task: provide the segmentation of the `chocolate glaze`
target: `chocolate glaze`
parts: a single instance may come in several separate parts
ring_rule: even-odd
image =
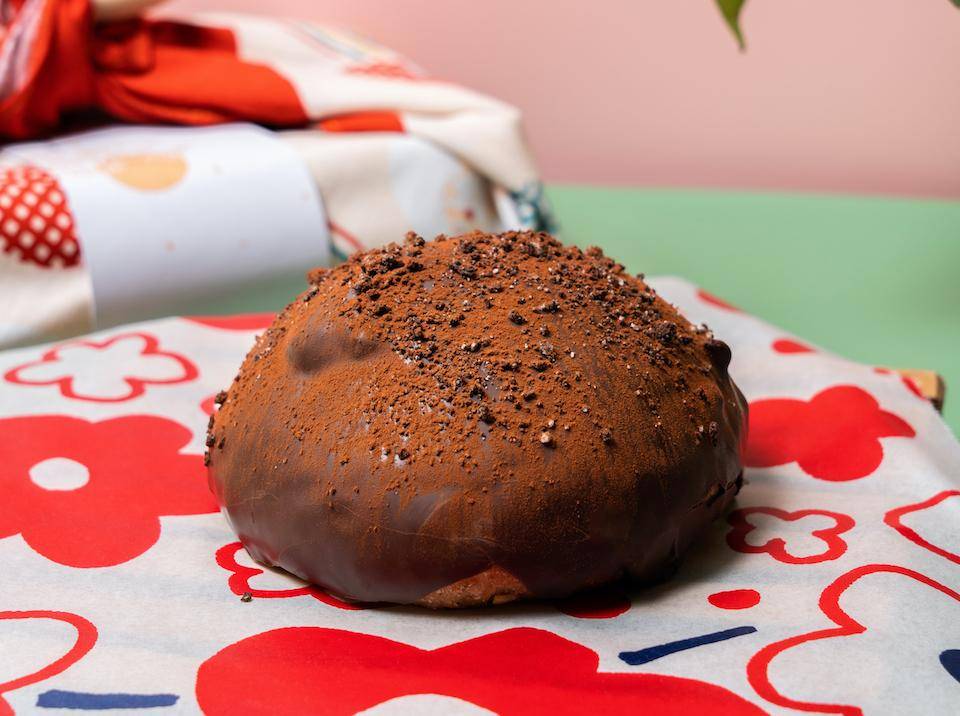
[[[411,233],[404,244],[362,254],[336,269],[311,271],[312,287],[287,307],[250,352],[209,427],[209,483],[241,540],[256,560],[281,567],[346,599],[373,602],[418,603],[433,607],[473,606],[530,597],[557,598],[622,577],[648,582],[667,574],[704,527],[725,509],[741,485],[740,441],[744,438],[746,405],[728,374],[730,349],[705,329],[693,327],[651,289],[600,252],[566,247],[545,234],[511,233],[496,236],[475,234],[426,242]]]

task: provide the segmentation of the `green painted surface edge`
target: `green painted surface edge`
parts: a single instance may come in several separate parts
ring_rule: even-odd
[[[956,434],[960,434],[960,397],[953,401],[950,388],[960,395],[960,203],[938,200],[670,189],[606,188],[556,185],[549,188],[565,240],[582,245],[596,244],[634,271],[683,276],[786,331],[858,362],[895,367],[927,368],[938,371],[947,383],[946,419]]]

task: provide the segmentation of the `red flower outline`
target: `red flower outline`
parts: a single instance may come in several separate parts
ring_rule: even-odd
[[[885,514],[883,521],[911,542],[955,563],[960,564],[960,554],[951,552],[930,542],[919,535],[916,531],[902,523],[903,516],[910,513],[917,512],[927,509],[951,497],[960,496],[960,490],[945,490],[924,501],[906,505],[892,509]]]
[[[883,460],[883,448],[879,439],[885,437],[915,437],[915,430],[897,415],[881,409],[876,399],[862,388],[852,385],[839,385],[822,390],[809,400],[786,398],[768,398],[751,402],[745,464],[751,467],[769,467],[796,462],[803,471],[814,478],[830,481],[845,481],[863,478],[874,472]]]
[[[12,716],[14,712],[4,699],[3,694],[44,680],[63,672],[86,655],[96,643],[98,636],[97,628],[88,620],[76,614],[67,612],[39,610],[29,611],[0,611],[0,620],[25,619],[50,619],[64,622],[74,627],[77,632],[77,639],[67,652],[49,664],[30,674],[0,683],[0,716]]]
[[[347,602],[334,597],[315,585],[307,584],[301,587],[278,590],[257,589],[250,586],[249,580],[254,577],[265,572],[263,568],[254,568],[239,564],[236,560],[236,555],[243,547],[241,542],[237,541],[225,545],[217,550],[215,557],[216,563],[221,567],[231,573],[228,579],[228,586],[232,593],[241,596],[247,593],[256,598],[285,598],[309,595],[330,606],[346,610],[359,610],[367,608],[366,605]]]
[[[433,694],[457,698],[502,715],[545,713],[561,716],[588,713],[708,713],[717,715],[762,714],[763,710],[728,689],[696,679],[649,673],[599,671],[599,656],[593,650],[548,631],[529,627],[510,628],[427,650],[380,636],[323,627],[286,627],[263,632],[230,644],[202,663],[198,669],[195,691],[201,711],[212,716],[235,713],[238,703],[243,703],[246,714],[303,713],[352,714],[404,695]]]
[[[920,582],[960,602],[960,593],[916,571],[895,565],[879,564],[868,564],[851,570],[839,577],[824,589],[819,600],[820,611],[838,626],[818,630],[790,637],[765,646],[754,655],[747,664],[747,675],[749,683],[762,698],[779,706],[810,712],[837,713],[846,716],[862,716],[862,709],[854,705],[833,704],[799,701],[783,695],[772,685],[769,675],[769,666],[773,659],[783,652],[800,644],[825,639],[865,633],[868,629],[846,613],[839,605],[840,598],[847,589],[864,576],[883,572],[903,575]]]
[[[195,365],[184,356],[172,352],[160,350],[158,340],[150,334],[139,332],[117,334],[102,341],[82,339],[55,345],[43,354],[40,359],[14,367],[2,376],[7,382],[29,386],[57,385],[62,395],[68,398],[93,402],[108,403],[123,402],[141,396],[146,390],[146,386],[152,384],[172,384],[188,382],[196,378],[199,374]],[[55,363],[60,361],[59,353],[62,349],[75,346],[84,346],[98,350],[107,348],[117,342],[135,337],[142,339],[145,343],[140,355],[152,355],[168,357],[179,363],[183,370],[183,376],[169,379],[144,379],[127,376],[123,377],[124,382],[129,386],[129,391],[126,395],[118,397],[89,396],[76,393],[73,388],[73,376],[69,375],[45,380],[32,380],[20,378],[19,373],[44,363]]]
[[[36,553],[62,565],[81,568],[113,566],[134,559],[152,547],[161,536],[160,516],[215,513],[219,509],[207,485],[202,456],[179,451],[193,439],[191,431],[175,421],[156,416],[140,415],[119,417],[97,422],[61,415],[42,415],[0,419],[0,490],[5,498],[0,506],[0,539],[19,534]],[[53,458],[64,458],[83,464],[89,476],[85,484],[72,490],[47,489],[31,481],[31,467]]]
[[[702,289],[697,289],[697,297],[704,302],[716,308],[719,308],[728,311],[738,313],[742,313],[741,309],[714,295]]]
[[[736,552],[758,554],[767,553],[777,561],[789,564],[813,564],[836,559],[846,552],[847,543],[839,536],[855,527],[855,520],[846,514],[816,509],[808,509],[793,511],[787,511],[772,507],[755,507],[733,510],[726,519],[732,527],[726,537],[727,544]],[[828,549],[819,554],[800,557],[790,554],[786,548],[786,541],[780,537],[773,537],[760,547],[747,543],[746,536],[757,527],[748,520],[749,514],[767,514],[789,522],[796,521],[811,515],[831,516],[836,526],[812,531],[811,534],[824,542]]]

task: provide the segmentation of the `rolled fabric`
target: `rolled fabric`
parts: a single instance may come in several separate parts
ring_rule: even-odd
[[[345,32],[307,22],[215,13],[184,19],[153,17],[94,23],[89,0],[24,0],[9,4],[0,39],[0,137],[44,140],[9,144],[0,153],[0,301],[9,308],[0,315],[0,347],[77,334],[95,327],[185,310],[188,304],[243,286],[301,273],[306,269],[400,237],[410,229],[426,234],[517,228],[551,229],[549,212],[516,109],[500,101],[428,76],[400,55]],[[118,121],[138,126],[111,127]]]

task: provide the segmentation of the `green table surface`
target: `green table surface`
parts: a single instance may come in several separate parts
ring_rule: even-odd
[[[847,358],[876,365],[933,369],[943,376],[948,387],[945,416],[956,434],[960,434],[960,202],[810,195],[595,188],[563,186],[550,191],[566,238],[578,244],[595,243],[634,271],[682,276],[777,326]],[[950,387],[955,389],[958,400],[951,400]]]
[[[864,197],[627,188],[604,188],[562,185],[548,189],[566,241],[583,246],[596,245],[637,273],[681,276],[781,328],[847,358],[876,365],[932,369],[942,374],[948,387],[945,416],[956,434],[960,434],[960,202]],[[268,287],[240,298],[226,297],[209,312],[277,309],[290,299],[290,285]]]

